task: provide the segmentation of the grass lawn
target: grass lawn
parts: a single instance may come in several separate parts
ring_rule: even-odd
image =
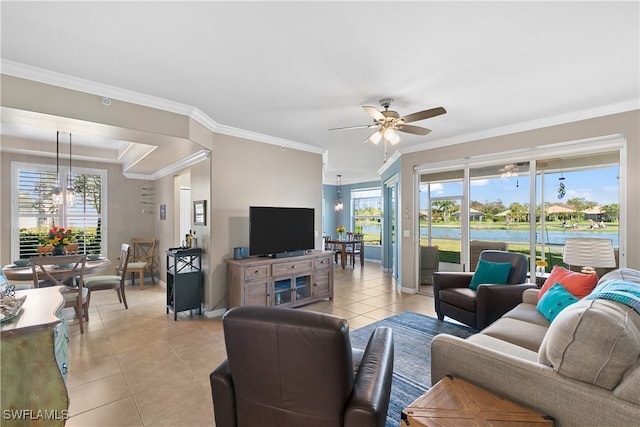
[[[438,246],[439,250],[440,261],[460,264],[460,241],[434,238],[431,243]],[[496,222],[492,223],[473,221],[470,225],[471,229],[488,229],[503,230],[529,230],[529,222],[514,223]],[[563,247],[560,245],[545,245],[545,253],[544,257],[548,264],[546,271],[550,271],[554,265],[567,266],[562,261],[562,253]],[[617,233],[619,229],[619,223],[616,222],[606,223],[606,229],[590,229],[590,221],[582,221],[575,224],[575,229],[582,230],[589,230],[589,233],[612,232]],[[529,243],[516,243],[508,242],[508,251],[522,253],[529,256]],[[545,223],[547,230],[563,230],[563,224],[557,221],[550,222]],[[432,227],[456,228],[460,228],[460,222],[452,222],[450,223],[441,223],[433,224]],[[536,254],[536,259],[543,259],[538,246]],[[421,239],[421,245],[427,245],[426,239]],[[421,222],[421,226],[426,227],[426,222]]]

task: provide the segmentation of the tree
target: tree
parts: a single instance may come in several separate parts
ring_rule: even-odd
[[[450,218],[451,214],[458,206],[455,201],[449,200],[443,200],[439,201],[433,201],[433,205],[440,214],[444,221],[448,222]]]
[[[87,204],[91,204],[97,213],[101,214],[102,205],[101,200],[102,193],[101,188],[101,177],[98,175],[87,175],[83,174],[75,177],[73,186],[76,193],[82,195],[83,199]]]
[[[511,211],[511,217],[516,220],[517,224],[518,222],[526,220],[527,212],[527,207],[519,203],[515,202],[509,206],[509,210]]]
[[[605,213],[606,217],[609,221],[616,221],[619,217],[619,204],[617,203],[613,203],[615,204],[606,205],[601,208]]]

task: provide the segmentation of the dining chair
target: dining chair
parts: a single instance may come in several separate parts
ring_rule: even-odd
[[[122,243],[120,254],[116,268],[116,275],[104,275],[88,276],[84,281],[84,285],[88,290],[87,303],[87,307],[90,305],[91,293],[95,291],[113,289],[117,291],[119,302],[124,303],[125,309],[128,309],[125,292],[125,284],[127,269],[129,263],[130,253],[130,245]]]
[[[352,242],[354,234],[353,232],[346,232],[345,234],[344,243],[335,243],[333,246],[335,261],[336,265],[338,261],[338,257],[342,258],[342,251],[345,250],[345,260],[347,257],[348,249],[351,244],[347,242]]]
[[[331,236],[329,235],[323,235],[322,240],[323,238],[323,244],[324,250],[330,250],[332,249],[332,245],[328,242],[331,240]]]
[[[30,258],[33,277],[34,287],[39,287],[41,279],[55,286],[64,286],[62,293],[64,300],[64,307],[73,307],[79,320],[81,334],[84,333],[83,317],[87,322],[89,320],[88,309],[88,290],[84,286],[84,276],[86,265],[86,256],[82,255],[60,255],[62,256],[42,257],[34,256]],[[68,285],[73,282],[74,286]]]
[[[156,239],[142,238],[132,238],[133,256],[131,261],[128,265],[128,270],[131,274],[133,286],[135,279],[135,273],[139,273],[139,285],[140,289],[144,289],[144,275],[147,270],[150,272],[152,283],[155,284],[155,268],[156,246]]]
[[[352,268],[355,268],[355,262],[356,256],[360,257],[361,266],[363,265],[362,258],[363,250],[362,252],[363,238],[363,234],[355,233],[357,234],[352,234],[350,242],[346,245],[345,249],[347,257],[347,262],[351,264]]]

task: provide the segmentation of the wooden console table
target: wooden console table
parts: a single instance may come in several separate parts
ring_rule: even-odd
[[[18,316],[1,324],[1,355],[2,363],[0,400],[3,426],[48,425],[63,426],[68,416],[69,400],[65,383],[68,366],[68,331],[65,323],[57,316],[63,305],[62,286],[16,291],[16,297],[27,296]]]
[[[427,392],[402,411],[401,417],[405,425],[426,427],[431,425],[457,427],[462,425],[469,426],[488,427],[498,425],[507,425],[515,427],[554,426],[554,419],[540,414],[530,409],[523,407],[463,380],[448,375],[440,381]]]

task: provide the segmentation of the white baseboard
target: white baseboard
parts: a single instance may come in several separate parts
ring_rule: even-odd
[[[218,309],[209,311],[205,310],[203,314],[204,314],[204,316],[208,318],[212,318],[221,317],[227,311],[226,308],[220,308],[222,309]]]

